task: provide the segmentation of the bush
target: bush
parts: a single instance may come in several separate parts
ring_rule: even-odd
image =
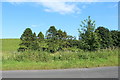
[[[92,60],[92,59],[94,60],[99,58],[103,59],[107,59],[109,56],[113,56],[118,55],[118,50],[120,50],[116,48],[114,51],[114,49],[110,50],[112,49],[101,49],[97,51],[82,51],[82,50],[77,52],[67,51],[61,51],[54,53],[54,54],[43,51],[33,51],[17,52],[15,53],[10,56],[5,57],[7,58],[3,57],[4,62],[6,60],[11,60],[20,61],[18,62],[23,61],[29,61],[42,62],[57,61],[63,61],[63,60],[67,61],[74,60],[79,60],[77,59],[81,60],[81,59],[85,60],[87,59]]]
[[[52,60],[51,56],[49,56],[51,55],[46,52],[38,51],[26,51],[24,52],[17,53],[13,54],[15,55],[13,58],[13,60],[18,61],[32,61],[41,62],[39,61],[43,62],[46,62]]]

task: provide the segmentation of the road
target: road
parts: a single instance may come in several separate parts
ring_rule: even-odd
[[[118,78],[118,67],[99,67],[95,68],[87,68],[71,69],[64,69],[48,70],[24,70],[8,71],[2,71],[2,77],[5,78]]]

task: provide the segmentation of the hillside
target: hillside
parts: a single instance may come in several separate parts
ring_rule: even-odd
[[[1,39],[0,40],[2,40],[2,50],[3,52],[8,51],[16,51],[18,49],[20,41],[19,39]]]

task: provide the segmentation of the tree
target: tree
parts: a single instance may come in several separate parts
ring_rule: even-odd
[[[38,45],[36,33],[34,31],[33,35],[32,39],[33,37],[30,47],[31,50],[38,50],[39,49],[39,45]]]
[[[120,31],[115,30],[111,30],[113,31],[110,31],[112,40],[113,42],[113,46],[118,47],[120,47]]]
[[[32,42],[33,37],[32,30],[30,28],[26,28],[26,29],[23,33],[20,38],[22,42],[20,45],[21,47],[19,48],[23,48],[27,50],[30,49],[30,46]]]
[[[57,31],[56,35],[57,39],[62,40],[66,40],[67,38],[67,34],[64,30],[64,32],[60,29],[58,30]]]
[[[55,26],[49,26],[51,27],[47,30],[46,34],[46,38],[49,39],[55,39],[56,38],[57,28],[56,30]]]
[[[67,34],[64,30],[63,35],[63,39],[66,40],[67,36]]]
[[[70,40],[76,39],[76,38],[70,35],[67,35],[67,39]]]
[[[101,40],[99,40],[100,44],[101,44],[101,48],[107,48],[112,46],[112,40],[111,35],[109,29],[108,29],[104,27],[99,27],[94,31],[97,33]]]
[[[33,40],[34,42],[37,38],[35,31],[33,34]]]
[[[40,32],[37,37],[38,37],[39,40],[43,40],[44,38],[44,36],[42,32]]]
[[[80,25],[81,29],[81,32],[79,29],[80,34],[83,33],[87,35],[88,34],[90,33],[88,32],[93,32],[95,29],[95,21],[92,21],[90,18],[90,16],[87,17],[89,18],[83,21],[80,22],[83,24]]]
[[[41,32],[39,32],[38,36],[37,36],[39,44],[39,50],[46,51],[47,51],[48,47],[46,38],[45,40],[44,38],[44,34]]]
[[[32,31],[30,28],[26,28],[22,35],[21,35],[20,39],[21,41],[20,46],[18,50],[19,51],[31,50],[35,49],[36,51],[36,46],[38,48],[36,40],[36,33],[34,32],[33,34]]]
[[[50,39],[49,41],[48,39],[48,45],[47,43],[48,47],[48,51],[52,53],[55,53],[57,50],[58,52],[58,50],[60,46],[59,45],[59,41],[58,40],[54,40]]]
[[[63,34],[62,30],[59,29],[56,34],[57,39],[62,39],[63,38]]]
[[[81,30],[79,29],[78,29],[80,34],[79,37],[79,38],[82,42],[79,44],[81,45],[80,48],[86,50],[91,50],[89,51],[96,50],[100,47],[99,40],[98,42],[99,39],[96,33],[94,32],[95,28],[95,21],[92,21],[90,18],[90,16],[87,17],[89,18],[83,21],[80,22],[83,23],[79,26],[81,26]]]

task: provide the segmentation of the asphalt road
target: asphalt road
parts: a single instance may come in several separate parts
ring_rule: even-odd
[[[118,78],[118,67],[99,67],[97,68],[83,68],[79,69],[81,68],[77,69],[64,69],[48,70],[24,70],[8,71],[2,71],[2,78]]]

